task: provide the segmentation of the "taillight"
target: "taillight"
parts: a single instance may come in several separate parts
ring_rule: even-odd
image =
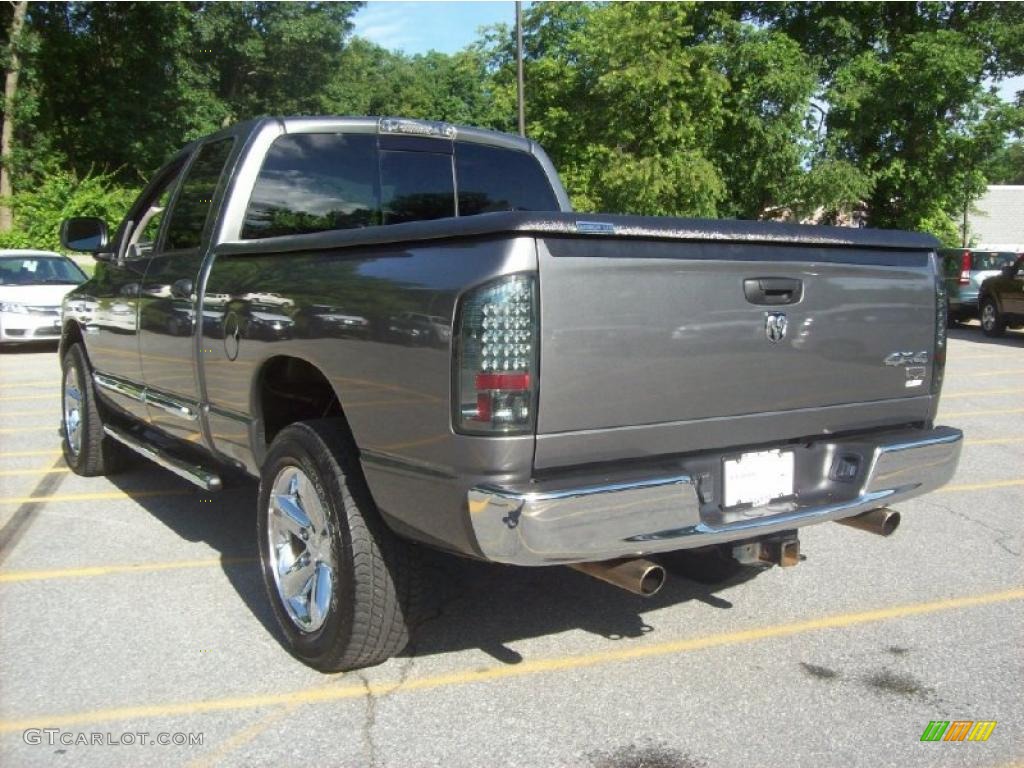
[[[942,279],[941,272],[936,261],[935,294],[935,310],[934,351],[930,391],[934,396],[940,392],[944,376],[947,348],[948,305],[945,281]]]
[[[455,347],[455,426],[458,432],[483,434],[532,432],[535,421],[537,378],[537,316],[536,281],[532,275],[512,275],[473,290],[463,298],[458,321],[458,338]]]
[[[965,285],[970,283],[971,259],[971,253],[968,249],[962,252],[961,261],[961,271],[958,284]]]

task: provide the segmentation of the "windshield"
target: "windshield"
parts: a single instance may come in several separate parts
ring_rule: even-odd
[[[12,257],[8,256],[0,257],[0,285],[12,285],[79,284],[85,282],[86,276],[76,265],[67,258],[56,256],[31,255]]]
[[[1014,263],[1017,255],[1013,252],[979,252],[975,251],[973,254],[973,269],[976,271],[995,271]]]

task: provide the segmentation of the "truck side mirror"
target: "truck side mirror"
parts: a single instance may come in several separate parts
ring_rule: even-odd
[[[108,246],[108,236],[107,225],[103,220],[93,217],[75,217],[64,220],[61,226],[60,240],[63,247],[69,250],[91,253],[97,257]]]

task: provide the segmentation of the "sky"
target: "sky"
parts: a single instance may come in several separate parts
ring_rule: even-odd
[[[432,49],[445,53],[454,53],[476,40],[478,27],[499,23],[514,24],[514,4],[513,0],[469,2],[408,1],[386,2],[371,0],[356,13],[353,19],[356,34],[390,50],[401,50],[408,54],[424,53]],[[1020,76],[1000,83],[1000,93],[1004,99],[1013,101],[1016,91],[1024,90],[1024,76]]]
[[[504,0],[500,2],[487,1],[479,2],[369,2],[358,11],[353,18],[356,34],[390,50],[401,50],[408,54],[424,53],[432,49],[445,53],[455,53],[474,41],[478,27],[503,22],[513,26],[515,19],[514,1]]]

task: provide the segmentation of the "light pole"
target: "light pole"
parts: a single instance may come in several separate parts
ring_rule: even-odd
[[[522,0],[516,0],[515,4],[516,22],[516,49],[517,71],[517,94],[518,116],[518,129],[521,136],[526,137],[525,120],[524,68],[523,61]]]

